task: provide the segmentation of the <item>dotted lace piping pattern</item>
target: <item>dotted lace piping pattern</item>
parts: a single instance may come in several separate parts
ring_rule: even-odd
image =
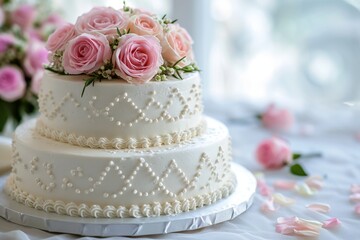
[[[144,148],[155,147],[163,145],[167,145],[176,144],[189,140],[204,133],[206,128],[206,122],[202,121],[199,126],[182,131],[161,135],[149,138],[145,137],[139,139],[133,138],[126,139],[120,138],[116,138],[110,139],[103,137],[99,138],[91,137],[79,136],[75,134],[49,128],[44,123],[37,119],[36,128],[36,132],[43,136],[59,142],[67,143],[78,146],[91,148],[112,149],[127,149]]]
[[[219,200],[228,196],[233,191],[236,184],[234,178],[226,183],[225,185],[215,191],[193,197],[186,199],[176,199],[171,202],[167,202],[163,203],[155,202],[149,204],[145,204],[141,206],[137,205],[131,205],[130,207],[109,205],[104,207],[97,205],[76,204],[72,202],[66,203],[62,201],[45,200],[27,193],[28,192],[23,191],[17,187],[12,176],[11,175],[6,183],[5,190],[8,195],[14,200],[27,206],[33,208],[47,212],[54,212],[61,215],[67,215],[75,217],[90,218],[123,218],[132,217],[136,218],[145,217],[154,217],[162,215],[172,215],[196,209],[214,203]]]

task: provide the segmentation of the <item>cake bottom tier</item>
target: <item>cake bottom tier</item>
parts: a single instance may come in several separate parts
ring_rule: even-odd
[[[232,191],[236,183],[231,172],[231,150],[229,136],[227,129],[224,125],[210,118],[206,118],[207,126],[206,132],[201,136],[180,144],[142,149],[110,150],[84,148],[54,141],[41,136],[35,132],[35,120],[29,121],[16,129],[13,141],[13,148],[12,171],[6,183],[5,190],[13,199],[30,207],[49,212],[81,217],[121,218],[126,217],[149,217],[163,215],[171,215],[192,210],[212,203],[229,195]]]

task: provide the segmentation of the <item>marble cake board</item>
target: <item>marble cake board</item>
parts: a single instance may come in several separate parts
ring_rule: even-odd
[[[203,207],[196,210],[172,216],[163,216],[151,218],[99,219],[89,218],[82,218],[60,215],[53,213],[48,213],[27,207],[12,200],[8,195],[4,193],[3,188],[5,181],[0,181],[0,216],[9,221],[17,224],[45,230],[51,232],[77,234],[77,235],[106,237],[117,236],[140,236],[156,234],[162,234],[199,229],[233,219],[249,209],[252,203],[256,188],[256,181],[253,175],[246,169],[238,164],[232,163],[232,171],[236,176],[237,186],[233,193],[228,197],[219,201],[212,205]]]

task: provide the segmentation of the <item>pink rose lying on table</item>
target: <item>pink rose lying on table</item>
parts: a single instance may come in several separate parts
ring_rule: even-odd
[[[0,98],[6,101],[12,102],[22,98],[25,92],[26,84],[22,71],[19,68],[11,66],[6,66],[1,68],[0,69]]]
[[[84,33],[69,41],[68,45],[64,52],[63,59],[63,66],[66,73],[72,74],[91,73],[97,70],[108,61],[111,57],[112,52],[110,48],[109,43],[105,35],[99,33],[97,34],[92,34]]]
[[[159,41],[156,37],[152,36],[140,36],[133,34],[125,34],[121,39],[119,43],[118,47],[114,52],[112,60],[115,67],[115,72],[117,75],[131,83],[140,84],[150,81],[157,73],[160,67],[163,63],[163,59],[161,55],[161,47]]]
[[[279,138],[273,137],[264,140],[257,146],[255,154],[256,156],[256,160],[263,166],[267,169],[278,169],[290,164],[290,172],[295,175],[302,176],[307,176],[307,174],[300,164],[293,162],[300,158],[321,157],[321,153],[317,153],[305,154],[307,155],[297,153],[293,153],[288,143]]]
[[[274,104],[272,104],[268,106],[268,107],[265,111],[265,112],[260,115],[260,119],[264,127],[265,127],[272,130],[279,131],[287,131],[292,127],[294,122],[294,118],[292,114],[289,110],[276,107]]]
[[[258,146],[256,151],[256,155],[258,162],[266,168],[271,169],[277,169],[282,167],[292,162],[292,153],[290,148],[286,142],[278,138],[272,137],[274,138],[267,139],[261,142]]]
[[[114,35],[117,33],[117,27],[120,31],[124,29],[128,29],[128,15],[121,11],[116,10],[110,7],[96,7],[88,12],[80,16],[77,20],[75,24],[75,28],[78,34],[85,33],[91,33],[95,32],[100,33],[107,35],[111,34]]]

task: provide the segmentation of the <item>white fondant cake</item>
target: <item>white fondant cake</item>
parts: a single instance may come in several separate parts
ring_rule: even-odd
[[[17,201],[34,208],[71,216],[92,217],[144,217],[175,214],[195,209],[204,205],[208,205],[228,195],[233,189],[235,184],[230,169],[230,145],[229,137],[226,127],[213,119],[206,118],[207,126],[206,132],[201,136],[180,144],[141,149],[107,150],[85,148],[53,141],[38,134],[35,129],[35,120],[25,123],[17,129],[14,135],[12,173],[7,183],[7,191]]]
[[[201,134],[205,127],[201,124],[202,116],[202,108],[200,79],[198,74],[188,74],[184,80],[170,79],[165,82],[151,82],[141,85],[130,84],[122,80],[104,81],[97,83],[95,87],[88,87],[82,98],[81,93],[86,76],[65,76],[46,72],[39,94],[39,104],[41,115],[37,123],[37,130],[42,135],[59,141],[92,148],[139,148],[171,144],[190,139]]]
[[[6,192],[16,201],[39,210],[78,217],[100,217],[107,218],[148,217],[177,214],[211,204],[229,195],[234,190],[235,182],[230,168],[231,156],[231,145],[227,128],[219,122],[203,116],[203,111],[199,70],[194,60],[191,37],[185,29],[165,16],[161,18],[143,10],[129,7],[124,2],[124,7],[120,9],[97,7],[79,17],[75,24],[66,24],[55,31],[49,38],[47,45],[50,63],[43,77],[38,97],[40,116],[36,119],[23,124],[14,132],[12,170],[5,187]]]

